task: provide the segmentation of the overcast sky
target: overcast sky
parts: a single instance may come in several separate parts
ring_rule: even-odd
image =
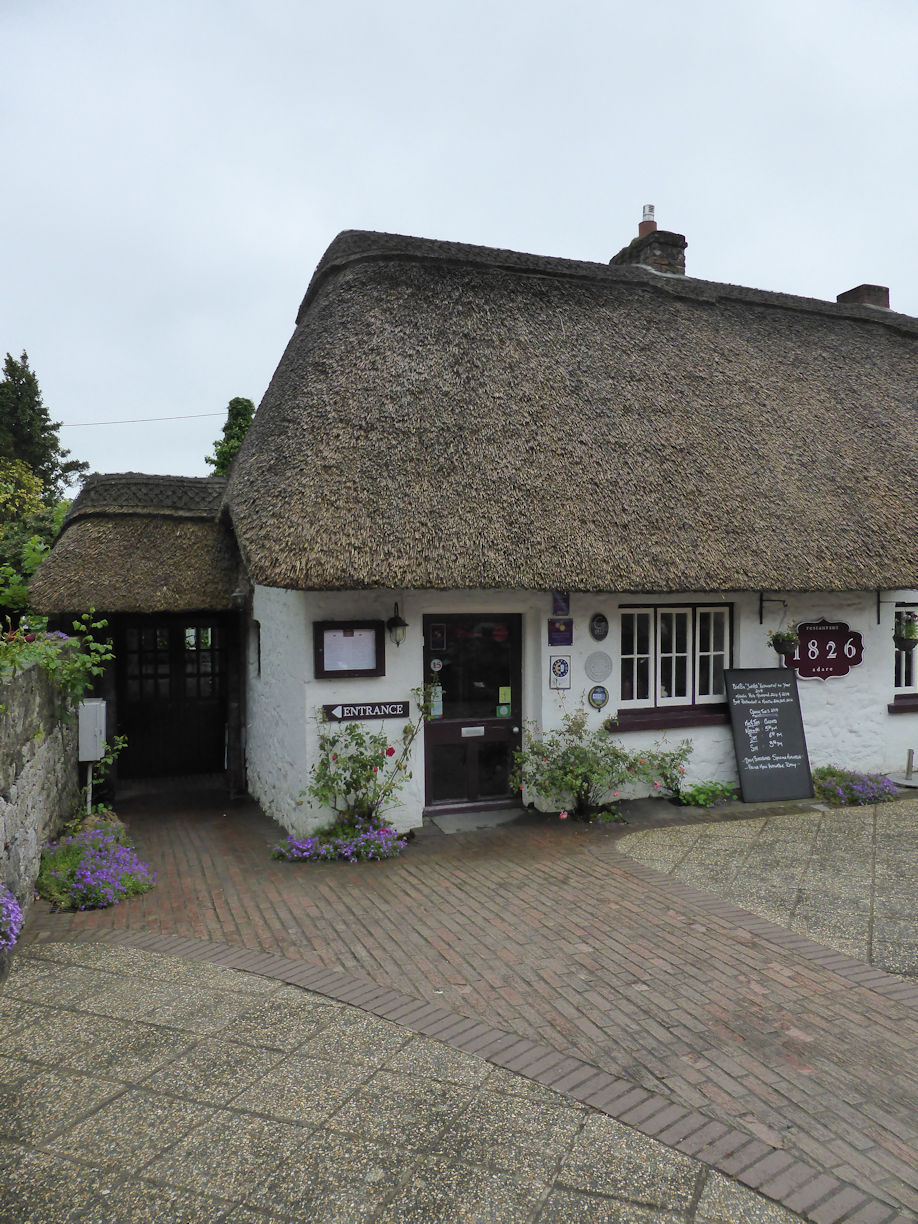
[[[636,234],[643,203],[655,203],[660,227],[686,234],[688,275],[828,299],[864,281],[890,286],[892,308],[918,316],[918,245],[914,238],[918,140],[918,4],[913,0],[673,0],[523,0],[424,1],[196,0],[0,0],[2,143],[0,353],[27,350],[63,443],[95,470],[201,474],[233,395],[260,401],[292,330],[295,314],[316,263],[337,232],[347,228],[375,229],[605,262]],[[113,422],[162,417],[192,418],[130,424]]]

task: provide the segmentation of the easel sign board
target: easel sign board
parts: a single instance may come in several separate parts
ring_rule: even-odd
[[[814,797],[812,780],[799,701],[796,673],[791,669],[764,668],[760,669],[730,669],[725,672],[726,690],[743,802],[781,801]]]

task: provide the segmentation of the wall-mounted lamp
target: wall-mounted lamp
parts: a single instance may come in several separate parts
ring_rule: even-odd
[[[390,639],[398,648],[405,639],[408,627],[407,623],[400,615],[397,601],[394,605],[394,612],[392,617],[386,622],[386,626]]]

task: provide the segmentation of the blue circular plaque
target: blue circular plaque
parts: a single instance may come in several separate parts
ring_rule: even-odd
[[[588,700],[591,706],[595,709],[602,709],[607,703],[609,699],[609,694],[607,689],[601,685],[596,685],[590,691],[588,695]]]

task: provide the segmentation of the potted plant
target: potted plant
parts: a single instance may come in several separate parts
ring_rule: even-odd
[[[913,651],[918,644],[918,612],[907,610],[897,612],[893,631],[894,643],[898,650],[909,652]]]
[[[768,631],[769,642],[776,652],[783,656],[793,654],[797,647],[799,639],[797,629],[793,624],[789,624],[786,628]]]

